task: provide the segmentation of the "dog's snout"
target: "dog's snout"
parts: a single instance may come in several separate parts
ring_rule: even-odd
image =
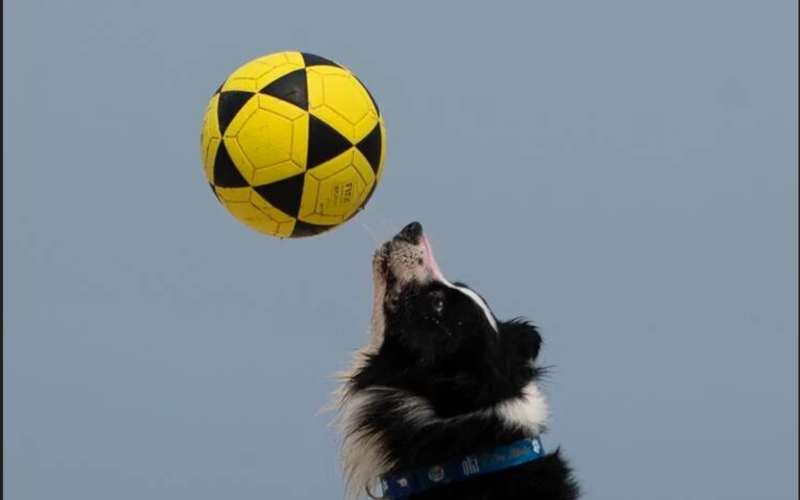
[[[423,229],[420,223],[415,221],[411,223],[406,226],[395,236],[395,240],[404,241],[413,244],[418,244],[421,238],[423,233]]]

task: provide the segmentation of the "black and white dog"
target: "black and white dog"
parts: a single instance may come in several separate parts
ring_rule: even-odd
[[[376,251],[373,261],[375,292],[370,342],[357,355],[338,396],[339,423],[343,436],[342,463],[351,497],[426,500],[570,500],[578,498],[578,488],[569,468],[557,451],[546,453],[538,436],[545,430],[548,408],[538,383],[542,372],[535,363],[542,341],[536,327],[521,320],[498,321],[482,297],[465,285],[449,282],[439,269],[420,223],[412,223]]]

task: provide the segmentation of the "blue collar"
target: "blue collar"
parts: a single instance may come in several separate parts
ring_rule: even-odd
[[[514,467],[542,458],[546,454],[539,435],[531,438],[523,439],[487,452],[467,456],[460,459],[426,468],[407,471],[390,473],[381,477],[383,496],[378,498],[389,500],[401,500],[439,486],[460,482],[486,474]]]

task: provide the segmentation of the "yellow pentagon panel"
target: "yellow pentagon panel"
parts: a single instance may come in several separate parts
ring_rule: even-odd
[[[355,77],[344,69],[331,66],[314,66],[307,69],[309,107],[309,111],[337,130],[349,140],[354,143],[359,139],[356,135],[355,127],[374,107],[367,93]]]
[[[303,172],[305,168],[305,155],[308,139],[307,113],[288,104],[267,96],[258,96],[247,103],[231,124],[225,134],[225,142],[231,157],[245,178],[253,184],[261,184],[285,178]],[[254,108],[251,113],[249,108]]]
[[[334,215],[344,220],[345,216],[352,213],[359,208],[361,203],[368,193],[367,184],[353,166],[352,166],[320,182],[318,201],[319,209],[327,215]]]
[[[245,157],[257,169],[279,164],[291,159],[291,149],[294,132],[292,121],[272,112],[259,108],[248,119],[235,136],[235,138],[240,146]]]
[[[208,182],[213,183],[213,173],[214,163],[218,147],[221,140],[221,135],[219,128],[217,115],[218,95],[214,95],[208,105],[205,116],[201,133],[201,149],[204,171]]]
[[[346,214],[351,213],[358,208],[366,196],[367,181],[362,177],[354,163],[355,152],[351,149],[348,153],[343,154],[312,170],[306,174],[305,185],[299,213],[299,218],[304,221],[322,225],[331,225],[340,223]]]
[[[305,170],[308,144],[308,113],[301,109],[284,101],[265,95],[258,95],[260,109],[242,128],[238,135],[238,141],[244,153],[253,165],[255,171],[252,183],[258,185],[274,182],[301,173]]]

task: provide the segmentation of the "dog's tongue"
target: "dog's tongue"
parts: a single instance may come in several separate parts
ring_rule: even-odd
[[[431,245],[426,235],[423,235],[422,240],[424,246],[425,254],[425,264],[432,272],[437,279],[441,280],[445,280],[444,276],[435,259],[433,253]]]

